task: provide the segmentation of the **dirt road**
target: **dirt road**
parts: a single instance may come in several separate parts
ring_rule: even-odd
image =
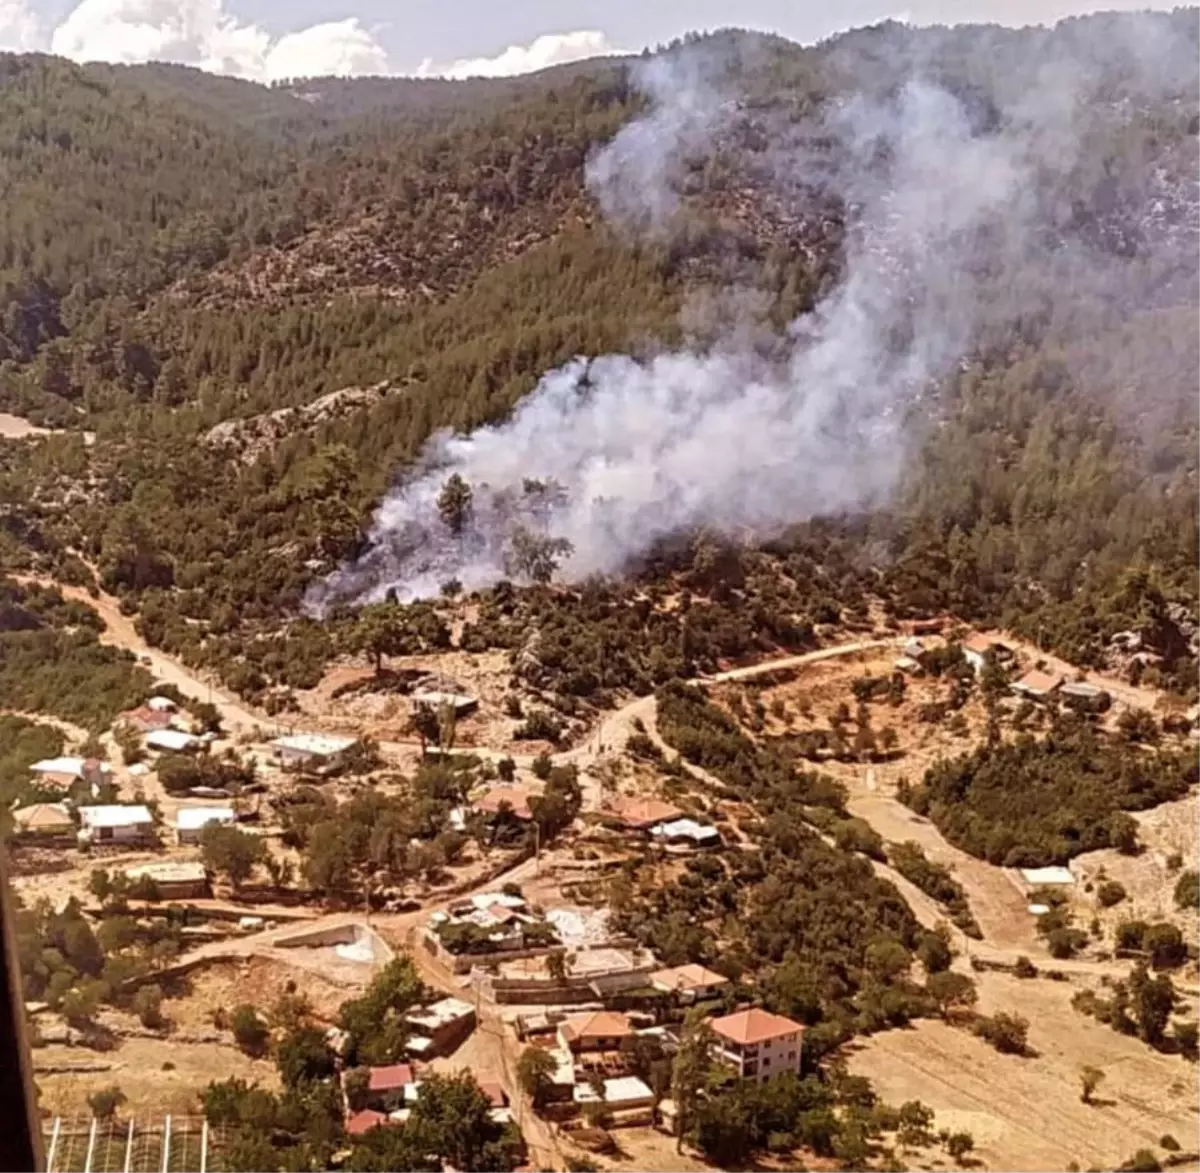
[[[175,687],[184,695],[196,701],[209,701],[218,708],[227,731],[234,735],[270,727],[272,723],[269,718],[257,715],[247,706],[165,653],[150,647],[137,631],[132,619],[120,611],[119,600],[107,593],[99,590],[94,594],[81,587],[66,585],[42,576],[13,574],[14,580],[58,589],[64,597],[87,605],[99,614],[105,625],[100,637],[102,643],[129,651],[140,658],[158,679]]]

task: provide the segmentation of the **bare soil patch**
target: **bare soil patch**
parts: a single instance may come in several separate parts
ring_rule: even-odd
[[[967,1032],[938,1021],[921,1021],[912,1029],[884,1032],[865,1041],[849,1061],[852,1071],[869,1077],[880,1095],[893,1104],[919,1098],[937,1113],[936,1126],[973,1133],[977,1157],[992,1169],[1060,1170],[1073,1160],[1081,1167],[1112,1167],[1141,1147],[1156,1148],[1163,1134],[1173,1134],[1185,1149],[1195,1148],[1198,1122],[1197,1097],[1200,1092],[1196,1066],[1176,1056],[1160,1055],[1136,1039],[1121,1035],[1071,1009],[1070,999],[1078,984],[1016,979],[999,973],[978,974],[981,1011],[1019,1013],[1030,1021],[1029,1041],[1038,1056],[1025,1058],[1002,1055]],[[1085,1064],[1099,1068],[1106,1075],[1092,1106],[1081,1103],[1079,1071]]]
[[[1195,910],[1179,910],[1174,903],[1173,892],[1180,873],[1168,869],[1167,860],[1173,853],[1182,856],[1184,868],[1195,868],[1200,850],[1198,823],[1200,819],[1200,795],[1194,792],[1185,798],[1136,814],[1143,851],[1138,856],[1128,856],[1111,849],[1089,853],[1077,857],[1072,866],[1078,877],[1073,902],[1080,920],[1085,924],[1094,916],[1098,917],[1109,940],[1117,924],[1127,920],[1166,921],[1177,926],[1188,941],[1195,944],[1200,936],[1200,927]],[[1110,909],[1101,909],[1094,893],[1086,893],[1087,883],[1098,884],[1102,877],[1118,882],[1126,889],[1127,897]]]
[[[110,1071],[34,1075],[41,1093],[39,1107],[53,1114],[67,1115],[87,1112],[87,1096],[103,1088],[118,1085],[129,1099],[123,1111],[126,1116],[161,1116],[165,1113],[196,1113],[199,1109],[198,1096],[211,1081],[237,1077],[273,1087],[279,1083],[272,1061],[250,1059],[230,1044],[185,1044],[170,1039],[125,1039],[114,1051],[102,1054],[76,1047],[50,1046],[34,1050],[34,1064],[65,1064],[97,1061],[112,1062]]]

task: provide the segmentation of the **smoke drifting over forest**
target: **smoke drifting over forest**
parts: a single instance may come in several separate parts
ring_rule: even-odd
[[[696,529],[764,538],[806,518],[878,506],[892,494],[927,419],[923,395],[967,355],[981,329],[979,295],[985,281],[992,290],[1042,246],[1050,217],[1062,213],[1037,200],[1038,178],[1066,173],[1076,153],[1080,69],[1046,69],[1008,105],[957,97],[919,72],[885,94],[829,101],[816,121],[772,127],[757,166],[788,199],[830,197],[844,209],[846,230],[840,280],[813,310],[791,323],[782,351],[766,359],[746,343],[744,333],[640,361],[625,355],[580,358],[546,375],[506,422],[465,435],[433,436],[417,469],[384,499],[374,520],[367,553],[314,590],[312,604],[377,600],[393,588],[402,600],[434,595],[450,579],[470,590],[522,575],[513,558],[513,529],[570,543],[558,575],[569,580],[620,571],[662,539]],[[650,106],[591,160],[588,184],[605,215],[635,231],[660,232],[679,210],[683,161],[727,145],[721,134],[739,110],[686,52],[648,62],[640,78]],[[438,496],[453,473],[472,489],[470,512],[456,534],[439,513]],[[1087,266],[1075,253],[1075,276]]]

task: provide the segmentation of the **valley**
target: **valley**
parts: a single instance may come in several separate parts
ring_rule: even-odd
[[[0,842],[38,1119],[47,1173],[108,1170],[824,1170],[1200,1170],[1200,686],[1197,244],[1200,239],[1200,21],[1180,11],[1088,14],[1045,26],[878,24],[810,44],[732,28],[510,78],[312,78],[261,85],[167,63],[112,66],[0,52]]]

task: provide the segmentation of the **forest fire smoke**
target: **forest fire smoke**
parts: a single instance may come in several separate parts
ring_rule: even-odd
[[[911,453],[911,415],[921,393],[958,361],[971,342],[981,239],[988,257],[1026,248],[1032,213],[1027,194],[1041,139],[1020,116],[982,133],[964,103],[935,85],[912,81],[886,100],[855,99],[833,105],[816,130],[835,147],[819,154],[807,145],[773,147],[767,166],[778,175],[831,191],[848,211],[843,277],[814,310],[790,324],[783,356],[766,361],[736,338],[639,361],[624,355],[577,359],[547,374],[507,421],[463,436],[442,432],[431,439],[417,469],[385,497],[375,517],[366,554],[316,587],[311,605],[379,600],[391,589],[403,600],[435,595],[449,579],[472,591],[523,574],[513,566],[513,530],[566,540],[558,574],[569,580],[619,572],[663,538],[698,529],[763,538],[810,517],[872,507],[887,498]],[[640,228],[657,225],[675,207],[673,157],[692,151],[729,110],[693,67],[664,79],[668,63],[654,62],[648,114],[624,128],[590,164],[587,175],[601,207]],[[471,489],[470,510],[456,528],[447,525],[437,500],[452,473]],[[1062,135],[1053,140],[1061,163]]]

